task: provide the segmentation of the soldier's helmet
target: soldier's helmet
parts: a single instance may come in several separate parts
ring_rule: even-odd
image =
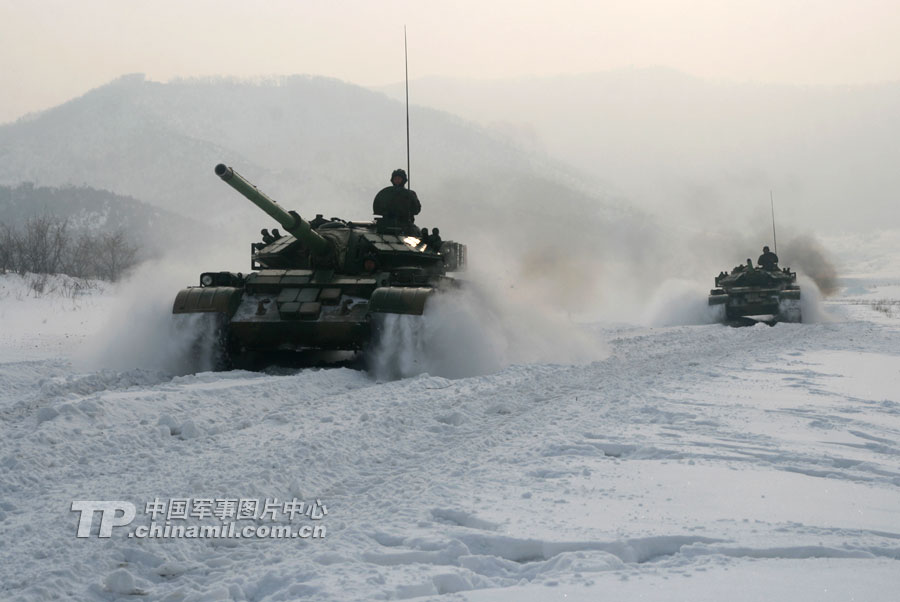
[[[768,246],[764,246],[763,248],[763,252],[768,253],[770,249],[769,248]]]
[[[408,180],[405,170],[401,169],[397,169],[392,172],[391,176],[390,181],[393,182],[393,180],[396,176],[400,176],[405,184]]]

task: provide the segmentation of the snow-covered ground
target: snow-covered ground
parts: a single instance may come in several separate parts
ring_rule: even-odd
[[[0,599],[295,600],[431,599],[436,600],[793,600],[897,601],[900,585],[900,298],[898,282],[853,282],[825,306],[829,322],[736,328],[713,325],[650,326],[594,323],[583,332],[606,349],[606,358],[589,364],[512,364],[489,375],[451,380],[426,374],[386,383],[347,368],[172,375],[164,370],[85,368],[81,357],[116,307],[116,291],[97,288],[89,294],[34,296],[14,276],[0,281],[0,425]],[[232,500],[302,501],[314,513],[233,520],[238,526],[324,526],[324,536],[283,539],[139,537],[152,521],[146,505],[174,501]],[[81,514],[70,509],[76,499],[134,503],[136,516],[129,526],[114,526],[111,538],[98,537],[102,515],[95,513],[90,537],[76,537]],[[168,523],[199,527],[224,524],[202,514]]]

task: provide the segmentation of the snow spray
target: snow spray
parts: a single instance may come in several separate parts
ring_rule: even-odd
[[[169,262],[152,262],[143,265],[131,278],[120,286],[116,303],[104,327],[90,340],[83,361],[91,369],[109,368],[120,370],[139,369],[156,370],[175,375],[180,375],[212,369],[214,348],[215,314],[172,315],[172,304],[178,291],[197,277],[192,266],[179,266]]]
[[[514,297],[488,294],[488,290],[471,283],[468,289],[438,294],[427,303],[424,316],[382,315],[377,320],[377,341],[371,353],[370,368],[376,377],[382,379],[401,378],[423,373],[450,378],[459,378],[493,373],[513,363],[557,363],[580,364],[608,357],[608,351],[600,341],[583,330],[583,325],[574,323],[565,317],[542,311],[533,303],[521,303]]]
[[[423,373],[450,378],[458,378],[481,375],[497,371],[504,365],[505,343],[490,319],[490,315],[473,301],[472,294],[460,290],[435,296],[427,303],[424,316],[378,314],[375,321],[376,339],[368,365],[376,378],[384,380],[408,377]]]
[[[646,308],[643,322],[649,326],[695,325],[721,323],[724,319],[725,305],[710,306],[708,302],[708,289],[698,282],[678,279],[671,279],[665,281],[657,290]]]

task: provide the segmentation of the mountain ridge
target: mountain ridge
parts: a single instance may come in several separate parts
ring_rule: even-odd
[[[230,78],[200,78],[163,84],[149,81],[140,75],[129,75],[27,119],[0,127],[0,183],[12,186],[26,180],[42,185],[90,185],[126,195],[178,212],[184,197],[203,200],[208,211],[217,192],[210,193],[206,173],[218,161],[230,162],[281,197],[289,178],[308,186],[310,196],[358,194],[368,197],[399,159],[405,159],[405,135],[402,106],[384,95],[328,78],[309,76],[290,76],[249,82]],[[514,171],[531,168],[531,158],[455,116],[425,108],[411,107],[412,118],[421,126],[413,140],[414,165],[410,180],[441,179],[440,168],[452,162],[459,165],[458,171],[477,171],[478,164]],[[186,193],[148,177],[149,170],[178,182],[202,182]],[[349,178],[340,172],[349,164],[354,169]],[[442,155],[436,160],[414,146]],[[385,155],[396,158],[387,164]]]

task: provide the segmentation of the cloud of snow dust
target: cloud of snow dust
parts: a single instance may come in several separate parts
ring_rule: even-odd
[[[182,288],[199,284],[199,275],[204,271],[221,271],[239,263],[213,251],[214,246],[196,245],[193,249],[188,243],[185,247],[174,249],[162,259],[142,264],[128,279],[119,285],[117,299],[103,327],[88,343],[81,361],[91,369],[109,368],[123,370],[138,368],[161,371],[172,374],[185,374],[212,369],[214,315],[172,315],[172,306],[176,295]]]
[[[805,234],[796,236],[788,240],[782,247],[779,259],[782,266],[791,266],[794,270],[804,272],[816,285],[819,292],[826,297],[835,293],[838,289],[837,276],[837,271],[825,248],[813,235]]]
[[[423,373],[450,378],[468,377],[495,372],[504,365],[505,343],[495,321],[475,303],[470,291],[456,291],[434,297],[428,301],[424,316],[385,314],[376,316],[377,341],[369,359],[369,367],[377,379],[403,378]]]
[[[798,273],[798,281],[801,291],[800,305],[802,320],[803,323],[814,323],[831,322],[835,321],[835,317],[826,311],[823,302],[823,296],[815,280],[808,276],[802,273]]]
[[[182,281],[178,284],[158,275],[167,267],[160,263],[154,262],[143,266],[120,287],[118,299],[103,329],[89,342],[85,362],[93,368],[110,368],[122,370],[139,368],[175,374],[185,374],[203,368],[201,358],[195,358],[194,344],[203,338],[203,316],[173,316],[171,311],[175,293],[189,281]]]
[[[423,316],[381,315],[379,340],[371,355],[370,366],[376,378],[387,379],[405,377],[423,373],[450,378],[459,378],[492,373],[510,364],[525,363],[582,363],[601,359],[607,355],[605,347],[579,324],[573,322],[563,315],[548,313],[530,304],[524,304],[513,296],[499,297],[496,292],[471,283],[467,289],[439,294],[429,300]]]
[[[539,223],[525,223],[518,226],[520,238],[525,233],[525,243],[515,244],[516,235],[483,238],[475,237],[470,254],[470,270],[461,275],[473,292],[470,296],[450,300],[465,305],[480,315],[495,339],[502,341],[503,354],[502,363],[560,363],[577,364],[600,360],[608,356],[608,348],[587,328],[590,321],[595,319],[603,304],[612,305],[617,297],[604,283],[609,284],[618,265],[613,261],[598,261],[598,252],[590,250],[598,244],[588,237],[568,239],[556,230],[544,231]]]
[[[708,302],[708,288],[704,288],[703,283],[688,280],[670,279],[662,283],[646,306],[643,321],[647,325],[656,326],[694,325],[721,323],[724,319],[725,305],[710,306]]]
[[[650,278],[662,270],[668,253],[664,251],[666,237],[654,220],[600,190],[580,187],[577,178],[566,178],[566,174],[507,173],[486,168],[483,172],[471,173],[464,179],[444,179],[431,187],[432,200],[426,203],[425,191],[420,191],[423,201],[423,215],[416,219],[424,226],[439,225],[444,239],[451,239],[468,244],[470,271],[484,288],[504,298],[511,297],[533,308],[535,312],[571,316],[574,321],[593,321],[612,318],[618,320],[635,315]]]
[[[751,259],[755,265],[764,245],[774,247],[768,196],[746,186],[762,186],[756,180],[737,190],[704,188],[700,201],[674,216],[663,213],[645,214],[610,194],[597,190],[581,190],[563,174],[546,174],[547,180],[515,174],[508,177],[493,173],[463,180],[442,182],[437,206],[426,206],[428,217],[440,225],[446,236],[469,244],[470,267],[486,290],[497,293],[504,302],[511,298],[524,304],[540,316],[569,316],[573,322],[630,322],[660,324],[715,322],[720,309],[708,307],[706,299],[717,274]],[[834,263],[813,235],[794,232],[787,223],[779,231],[780,264],[809,274],[823,291],[831,292],[837,279]],[[756,196],[765,197],[766,202],[757,202]]]

